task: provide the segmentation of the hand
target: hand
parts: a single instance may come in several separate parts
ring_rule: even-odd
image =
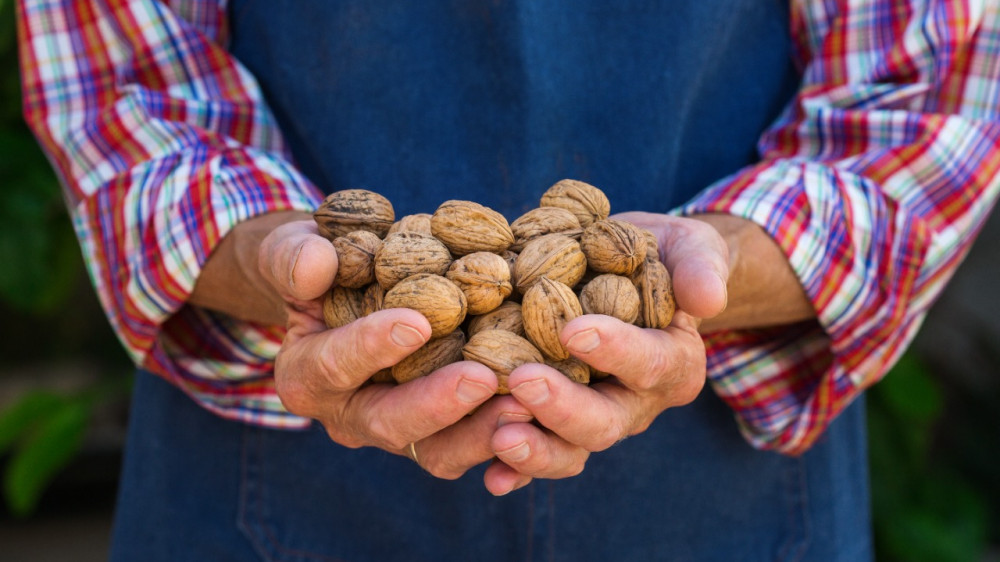
[[[333,441],[348,447],[375,446],[397,454],[410,455],[409,444],[414,442],[420,465],[437,477],[456,478],[472,467],[494,457],[488,440],[502,418],[530,420],[530,413],[511,397],[491,401],[471,415],[467,415],[494,395],[497,385],[496,375],[485,366],[470,361],[451,364],[427,376],[402,385],[364,384],[375,372],[390,367],[423,345],[430,337],[430,325],[422,315],[410,309],[383,310],[337,329],[328,330],[322,320],[321,296],[330,288],[337,270],[336,253],[330,243],[318,235],[313,221],[295,221],[279,226],[260,243],[259,272],[287,302],[288,331],[275,364],[276,391],[289,412],[320,421]]]
[[[699,317],[712,317],[722,312],[727,304],[728,245],[714,228],[696,220],[643,213],[632,213],[617,216],[649,229],[657,236],[664,261],[673,278],[675,295],[679,308],[671,325],[664,330],[642,329],[607,316],[587,315],[569,321],[559,338],[574,356],[615,377],[587,386],[574,383],[548,366],[533,364],[521,366],[511,373],[508,381],[512,394],[542,426],[529,423],[510,423],[498,428],[491,441],[499,461],[489,467],[485,476],[486,489],[501,495],[526,484],[533,478],[565,478],[581,473],[590,453],[605,450],[624,438],[643,432],[665,409],[694,401],[706,382],[706,351],[698,331]]]

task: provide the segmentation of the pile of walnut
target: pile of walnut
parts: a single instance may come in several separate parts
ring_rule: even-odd
[[[659,258],[655,236],[625,221],[609,219],[610,204],[603,191],[583,182],[562,179],[541,196],[540,205],[510,223],[499,213],[475,202],[452,200],[442,203],[433,214],[408,215],[396,222],[392,205],[385,197],[370,191],[354,189],[331,193],[313,215],[321,234],[331,240],[339,256],[339,270],[333,287],[325,297],[323,308],[326,325],[334,329],[380,309],[403,307],[421,312],[431,324],[432,339],[405,360],[373,377],[374,382],[407,382],[458,360],[475,360],[495,370],[499,381],[498,394],[508,394],[507,377],[515,367],[528,362],[547,363],[573,380],[585,384],[604,375],[570,355],[558,338],[565,324],[581,314],[604,314],[647,328],[665,328],[671,321],[675,307],[669,275]]]

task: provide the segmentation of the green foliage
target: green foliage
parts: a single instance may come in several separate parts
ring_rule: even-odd
[[[5,264],[0,270],[0,300],[12,308],[33,314],[49,315],[68,299],[84,271],[79,251],[54,173],[22,119],[13,12],[13,3],[0,1],[0,121],[0,263]]]
[[[129,379],[119,378],[95,383],[79,391],[59,393],[44,389],[29,392],[0,412],[0,456],[10,453],[3,476],[3,495],[9,511],[17,517],[26,517],[33,513],[49,483],[74,460],[82,445],[94,411],[105,402],[122,399],[128,392]]]
[[[940,455],[936,440],[946,410],[941,385],[923,363],[913,354],[906,354],[885,379],[868,392],[868,411],[873,498],[873,515],[878,559],[882,561],[938,562],[982,560],[989,544],[990,505],[973,483],[959,472],[946,455]]]
[[[5,321],[18,323],[17,330],[31,330],[34,323],[49,331],[37,333],[32,341],[43,342],[56,326],[56,312],[73,308],[70,299],[83,277],[83,263],[56,178],[48,162],[22,119],[13,2],[0,0],[0,265],[0,311],[19,313],[16,318],[5,314]],[[29,392],[0,410],[0,459],[6,459],[2,476],[3,497],[10,512],[18,516],[28,516],[34,511],[47,486],[78,454],[96,407],[110,400],[121,400],[128,378],[109,377],[78,392],[60,393],[42,388]],[[7,366],[12,356],[23,354],[4,349]],[[39,345],[35,355],[44,356],[48,350]],[[93,326],[78,326],[76,330],[93,331]]]

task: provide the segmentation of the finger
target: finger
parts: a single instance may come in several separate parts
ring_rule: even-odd
[[[629,212],[616,215],[617,219],[626,220],[647,229],[657,237],[661,260],[670,272],[675,298],[679,308],[698,318],[712,318],[725,310],[728,298],[727,284],[729,277],[729,248],[720,233],[710,224],[689,218],[642,212]]]
[[[262,241],[259,252],[259,266],[261,274],[287,299],[310,300],[320,297],[333,283],[337,270],[338,262],[335,248],[329,241],[319,235],[315,223],[311,221],[295,221],[279,226]]]
[[[705,383],[706,361],[704,344],[696,329],[696,324],[689,315],[680,313],[675,323],[663,330],[643,329],[608,316],[598,315],[585,315],[568,322],[560,336],[562,341],[572,354],[598,370],[616,375],[617,379],[629,389],[641,392],[668,386],[671,392],[664,406],[674,406],[688,403],[696,397]]]
[[[531,413],[511,396],[498,396],[487,401],[472,414],[461,418],[456,422],[418,441],[417,446],[421,466],[434,476],[446,479],[456,479],[470,469],[494,457],[494,452],[489,442],[498,427],[512,422],[523,423],[532,421]]]
[[[276,389],[286,408],[294,414],[321,419],[332,405],[325,403],[331,394],[350,391],[359,387],[373,374],[396,363],[423,345],[430,337],[430,324],[420,313],[407,309],[390,309],[367,316],[335,330],[319,330],[318,321],[302,313],[290,312],[290,331],[276,359],[275,372]]]
[[[588,386],[573,382],[557,371],[541,364],[526,364],[514,370],[508,380],[512,395],[528,409],[539,423],[566,442],[593,452],[605,450],[631,434],[634,416],[631,411],[639,405],[638,396],[616,384],[604,383]],[[509,440],[495,443],[500,458],[513,466],[517,459],[510,456],[517,454],[517,450],[511,448],[519,444]],[[527,450],[547,456],[536,458],[535,462],[558,462],[550,456],[567,453],[561,449],[536,451],[528,442]],[[575,457],[559,457],[563,461],[575,461]],[[534,463],[531,467],[537,470],[543,468]]]
[[[497,457],[505,464],[519,473],[534,478],[566,478],[574,476],[582,472],[590,453],[578,445],[570,443],[553,433],[544,430],[532,424],[521,423],[504,425],[493,435],[492,444]]]
[[[484,483],[488,491],[495,496],[502,496],[527,485],[532,481],[531,477],[520,473],[498,459],[495,459],[486,470],[484,474]]]
[[[467,414],[495,394],[498,383],[494,372],[481,364],[463,361],[445,366],[431,374],[397,386],[373,385],[360,390],[348,403],[335,424],[352,434],[362,433],[368,436],[370,443],[392,451],[399,451],[412,442],[420,441],[465,418]],[[433,459],[433,450],[421,446],[421,463],[426,458]]]

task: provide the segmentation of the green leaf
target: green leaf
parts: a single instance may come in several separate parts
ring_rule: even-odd
[[[36,390],[27,393],[15,402],[0,411],[0,455],[36,426],[38,422],[45,418],[50,417],[62,407],[66,401],[64,397],[45,390]]]
[[[58,411],[39,425],[36,432],[28,439],[23,442],[10,460],[4,478],[4,489],[9,509],[17,516],[26,516],[33,512],[48,483],[69,463],[81,446],[91,411],[91,401],[83,399],[76,399],[68,402]]]

